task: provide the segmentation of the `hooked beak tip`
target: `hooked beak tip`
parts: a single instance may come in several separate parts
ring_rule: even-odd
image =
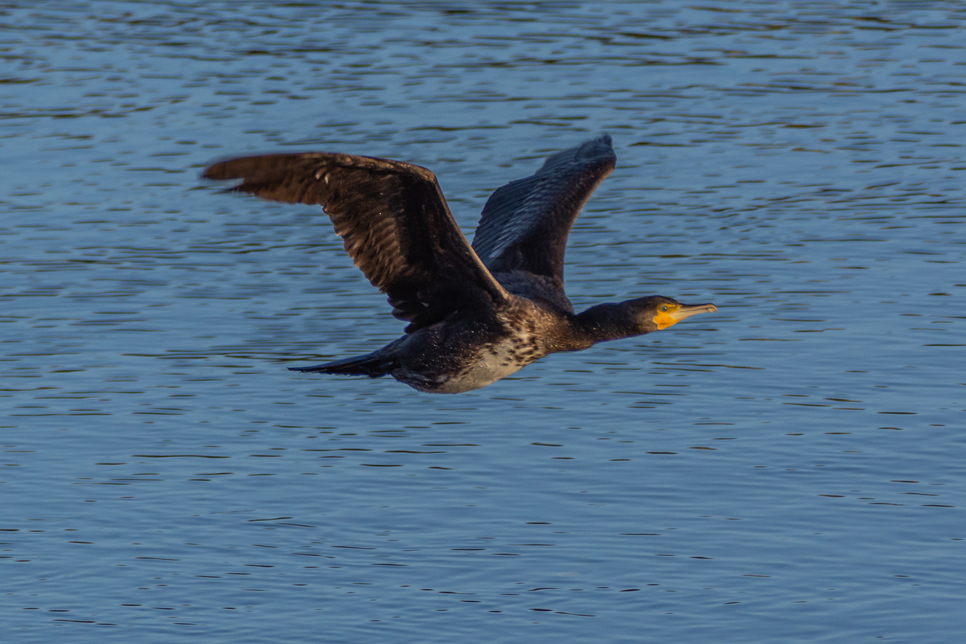
[[[671,314],[677,321],[679,321],[696,314],[717,312],[718,308],[713,303],[704,303],[706,304],[688,305],[683,305],[678,310]]]

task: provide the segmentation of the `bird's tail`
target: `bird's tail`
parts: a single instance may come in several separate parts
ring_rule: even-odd
[[[362,375],[375,378],[389,374],[395,365],[394,360],[378,352],[308,367],[293,367],[289,370],[311,373],[325,373],[349,375]]]

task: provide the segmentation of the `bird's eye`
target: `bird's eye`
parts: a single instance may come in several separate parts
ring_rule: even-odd
[[[668,310],[668,306],[667,305],[663,305],[660,307],[660,311],[665,312],[669,311]]]

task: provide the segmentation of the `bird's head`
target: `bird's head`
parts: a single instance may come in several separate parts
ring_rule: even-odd
[[[661,296],[651,296],[631,301],[634,305],[636,321],[646,332],[665,329],[693,315],[704,313],[717,312],[717,307],[712,303],[699,304],[684,304],[672,298]]]

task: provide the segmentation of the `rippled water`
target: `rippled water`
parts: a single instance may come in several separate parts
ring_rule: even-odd
[[[0,445],[0,617],[6,642],[316,641],[907,642],[948,644],[966,629],[964,450],[964,171],[966,15],[960,2],[514,3],[269,3],[13,2],[0,6],[0,182]],[[343,379],[292,373],[284,368],[371,351],[401,332],[383,299],[356,270],[318,209],[225,195],[198,179],[201,168],[221,157],[280,150],[334,150],[404,159],[433,169],[467,233],[492,189],[533,172],[545,156],[602,131],[613,135],[619,164],[577,222],[568,252],[568,291],[577,307],[654,292],[721,308],[658,334],[547,358],[488,388],[458,396],[425,396],[391,380]]]

